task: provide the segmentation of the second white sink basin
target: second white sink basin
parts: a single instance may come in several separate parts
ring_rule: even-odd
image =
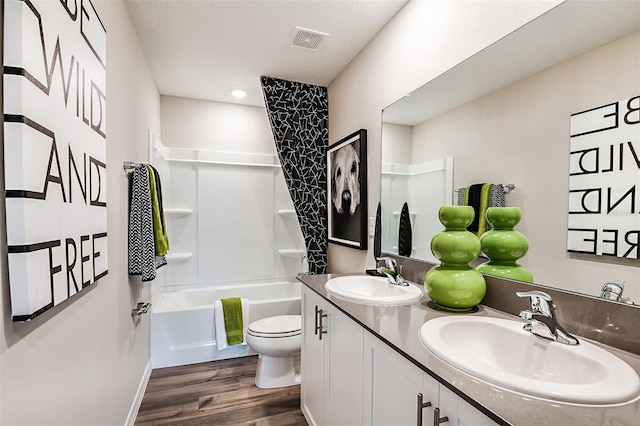
[[[348,300],[360,303],[386,305],[393,305],[411,303],[421,299],[423,295],[421,288],[415,285],[401,286],[388,283],[387,278],[382,278],[370,276],[345,276],[334,278],[328,280],[325,287],[327,291],[335,295]]]
[[[604,405],[628,402],[640,394],[640,378],[633,368],[616,356],[605,350],[581,339],[579,345],[565,345],[536,336],[522,329],[524,323],[497,318],[448,316],[433,319],[425,323],[420,330],[420,339],[425,347],[439,358],[468,374],[482,380],[516,392],[557,402],[594,405]]]

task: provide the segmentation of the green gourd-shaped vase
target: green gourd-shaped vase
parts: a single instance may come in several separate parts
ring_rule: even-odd
[[[472,310],[484,297],[486,293],[486,284],[482,274],[468,265],[472,261],[478,257],[481,247],[479,239],[476,235],[466,230],[467,226],[472,222],[475,215],[473,207],[469,206],[442,206],[439,211],[439,220],[445,227],[445,231],[436,234],[431,241],[431,249],[434,256],[440,260],[441,264],[429,270],[425,276],[425,288],[428,295],[436,305],[446,310],[462,312]]]
[[[483,253],[489,258],[489,262],[479,265],[476,269],[485,274],[531,283],[533,282],[532,274],[525,268],[518,264],[517,260],[525,256],[529,246],[527,239],[522,233],[514,230],[521,218],[521,210],[517,207],[489,207],[486,213],[487,221],[492,225],[493,229],[483,234],[480,238]]]

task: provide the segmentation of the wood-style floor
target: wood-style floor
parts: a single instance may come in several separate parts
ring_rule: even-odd
[[[258,389],[254,382],[257,365],[257,356],[247,357],[153,370],[137,417],[135,425],[139,426],[172,425],[244,425],[267,426],[307,425],[300,408],[300,386],[295,386],[273,389]]]

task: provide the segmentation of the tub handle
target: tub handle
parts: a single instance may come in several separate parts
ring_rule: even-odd
[[[136,308],[132,310],[132,316],[134,317],[142,315],[147,313],[151,306],[151,303],[146,303],[138,302]]]

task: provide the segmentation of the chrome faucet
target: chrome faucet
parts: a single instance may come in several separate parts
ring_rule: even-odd
[[[377,258],[377,261],[385,261],[385,267],[378,267],[377,270],[378,272],[384,274],[388,278],[388,282],[391,284],[403,286],[409,286],[408,282],[401,276],[402,265],[398,265],[394,258],[387,257]]]
[[[578,339],[571,335],[561,326],[557,322],[555,312],[556,307],[551,298],[547,293],[540,291],[531,291],[527,292],[515,292],[518,297],[531,297],[531,310],[524,310],[518,315],[529,322],[523,326],[524,330],[528,331],[536,335],[561,343],[571,345],[575,345],[579,344]]]
[[[601,290],[601,298],[609,300],[626,302],[629,299],[622,296],[624,289],[625,280],[615,280],[617,281],[608,282],[604,284]]]

